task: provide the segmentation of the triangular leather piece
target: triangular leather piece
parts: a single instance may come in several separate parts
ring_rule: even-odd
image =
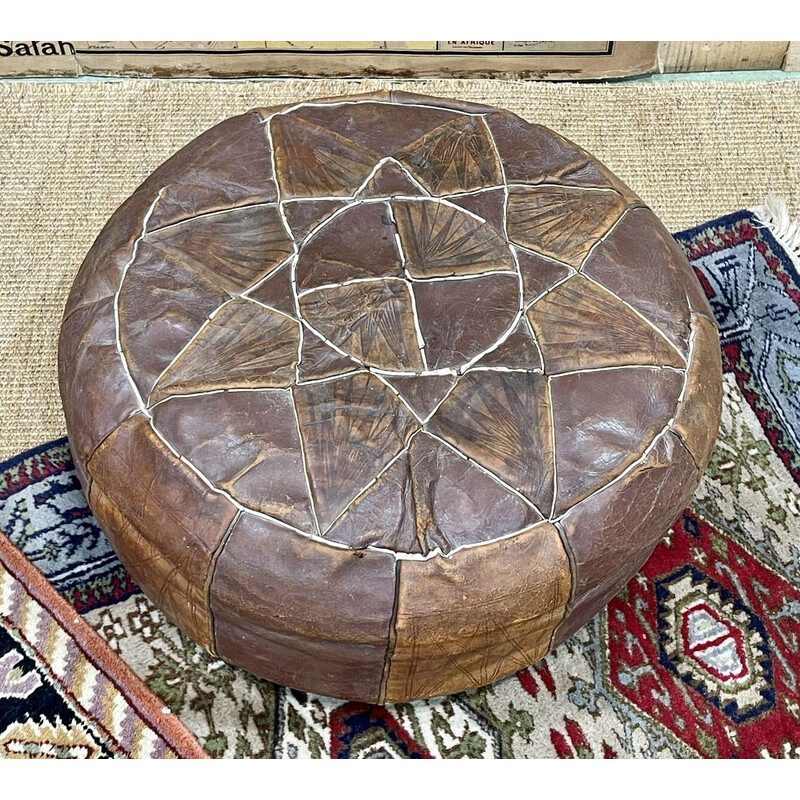
[[[300,242],[304,239],[321,223],[333,213],[344,205],[346,201],[326,200],[311,200],[307,201],[286,202],[283,207],[287,222],[296,242]]]
[[[690,305],[697,300],[694,288],[697,284],[695,274],[677,241],[648,208],[633,208],[620,222],[606,239],[593,250],[582,270],[584,274],[601,284],[643,315],[668,337],[684,356],[688,356],[690,321]]]
[[[298,367],[298,373],[300,381],[306,381],[330,377],[335,375],[349,373],[361,368],[356,362],[336,351],[319,337],[308,329],[304,327],[300,361]]]
[[[397,152],[426,133],[448,121],[461,116],[445,109],[419,108],[410,113],[408,107],[384,101],[379,103],[367,102],[363,103],[353,102],[322,104],[311,103],[296,109],[288,115],[330,131],[346,140],[350,140],[376,154],[375,163],[386,156],[394,156]]]
[[[683,368],[684,364],[679,355],[663,336],[613,294],[581,275],[576,275],[558,286],[532,305],[527,313],[543,355],[546,371],[550,374],[581,369],[637,364]]]
[[[432,194],[449,194],[503,183],[502,171],[487,128],[480,118],[462,115],[427,133],[401,150],[397,155],[397,160],[409,169]]]
[[[398,552],[419,554],[423,552],[416,535],[415,515],[408,454],[404,453],[383,473],[371,487],[358,497],[326,534],[324,538],[357,548],[363,548],[370,545],[387,548]]]
[[[310,483],[321,531],[325,532],[363,490],[404,448],[411,434],[419,428],[419,424],[389,388],[373,375],[361,372],[340,379],[296,385],[293,390]]]
[[[185,394],[231,388],[286,388],[293,382],[299,342],[299,324],[284,315],[243,299],[236,299],[225,305],[199,332],[196,337],[165,371],[153,389],[150,400],[154,403],[176,394]]]
[[[444,439],[470,458],[519,491],[545,513],[551,508],[553,485],[553,461],[550,404],[546,377],[538,373],[474,371],[464,375],[427,425],[431,432]]]
[[[392,201],[392,207],[404,253],[406,268],[413,277],[422,279],[427,278],[474,275],[489,271],[513,270],[515,265],[506,243],[492,228],[458,209],[435,201],[401,201]]]
[[[297,315],[291,281],[290,264],[285,264],[260,285],[248,293],[252,298],[281,311],[296,319]]]
[[[526,183],[531,184],[552,183],[593,186],[606,186],[607,182],[599,168],[587,153],[552,131],[540,125],[532,124],[508,112],[497,112],[487,114],[484,118],[491,132],[503,165],[505,176],[508,183]]]
[[[535,299],[540,296],[558,282],[570,274],[570,269],[565,265],[539,255],[527,252],[519,248],[514,248],[523,282],[523,305],[527,306]]]
[[[523,317],[519,322],[508,338],[495,349],[482,358],[475,366],[480,367],[503,367],[511,369],[521,369],[535,371],[543,370],[542,360],[537,346],[532,336],[527,323]]]
[[[271,127],[278,181],[284,198],[326,196],[350,196],[358,189],[370,173],[379,157],[374,151],[321,126],[292,115],[278,115],[272,118]]]
[[[292,244],[282,224],[276,205],[271,204],[231,210],[199,217],[147,234],[145,241],[162,252],[181,261],[190,261],[209,274],[213,281],[232,293],[241,291],[287,258],[292,253]]]
[[[226,120],[206,131],[175,154],[151,174],[144,185],[161,191],[160,199],[154,208],[148,223],[149,231],[202,214],[228,208],[277,201],[277,196],[270,150],[266,147],[263,121],[257,112],[249,112]]]
[[[365,364],[386,370],[409,371],[423,370],[422,357],[415,331],[413,301],[407,284],[400,280],[376,280],[321,288],[300,297],[300,307],[303,317],[327,339]]]
[[[290,395],[285,390],[267,390],[255,392],[221,392],[173,398],[153,408],[153,424],[167,438],[172,446],[216,486],[228,492],[243,505],[311,533],[316,531],[303,464],[302,450]],[[202,521],[198,520],[198,528],[202,531]]]
[[[448,445],[422,432],[413,438],[406,453],[402,455],[360,496],[356,498],[327,534],[326,538],[359,548],[374,545],[405,553],[426,554],[437,548],[447,555],[454,548],[482,542],[495,537],[498,531],[510,532],[523,529],[541,519],[537,512],[511,491]]]
[[[414,438],[409,448],[417,531],[417,539],[423,542],[425,553],[438,547],[444,554],[459,546],[479,543],[497,536],[498,531],[511,532],[522,529],[540,520],[540,515],[519,497],[452,448],[422,432]]]
[[[457,195],[446,198],[451,202],[485,219],[501,236],[505,236],[504,229],[505,207],[505,190],[501,188],[464,195]]]
[[[419,196],[427,193],[410,179],[407,173],[395,162],[387,160],[375,173],[358,195],[362,197],[385,197],[398,195]]]
[[[426,419],[447,394],[455,383],[456,377],[448,375],[419,375],[421,376],[398,377],[385,377],[386,382],[394,388],[417,415],[421,419]]]
[[[609,190],[595,191],[566,186],[546,187],[510,187],[507,214],[507,227],[509,239],[527,248],[579,268],[591,249],[622,215],[627,207],[627,203],[617,192]]]
[[[131,375],[143,397],[149,394],[159,377],[219,306],[231,298],[213,273],[192,261],[184,261],[142,241],[138,248],[135,268],[129,270],[119,292],[118,304],[119,338]]]

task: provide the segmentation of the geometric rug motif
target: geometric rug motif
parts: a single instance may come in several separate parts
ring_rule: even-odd
[[[773,678],[773,665],[767,635],[761,620],[731,593],[693,566],[687,565],[656,582],[660,662],[736,724],[760,718],[774,707],[775,689]]]
[[[608,607],[609,678],[619,694],[645,710],[698,752],[711,757],[757,757],[767,752],[777,755],[800,743],[799,693],[800,661],[796,648],[800,637],[800,590],[780,575],[766,568],[746,549],[688,510],[670,535],[627,588]]]
[[[768,438],[800,486],[800,281],[796,267],[789,255],[750,212],[742,211],[677,235],[706,291],[720,334],[724,369],[735,376],[740,389],[758,416]]]
[[[790,257],[750,212],[742,211],[677,235],[710,299],[721,335],[724,374],[722,420],[711,462],[690,505],[642,569],[604,611],[542,661],[496,684],[448,697],[383,707],[314,696],[263,681],[206,653],[163,618],[131,580],[95,524],[79,488],[64,438],[0,466],[0,529],[9,536],[155,695],[181,720],[212,757],[313,758],[511,758],[800,757],[800,417],[797,406],[800,383],[800,279]]]
[[[25,554],[32,563],[71,604],[79,612],[120,601],[139,590],[117,558],[107,539],[97,525],[88,507],[75,472],[66,438],[26,452],[1,467],[0,486],[0,528]]]

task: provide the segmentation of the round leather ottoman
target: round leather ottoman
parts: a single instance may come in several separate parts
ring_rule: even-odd
[[[257,110],[227,120],[198,137],[155,171],[111,217],[81,267],[68,301],[60,337],[60,385],[75,462],[95,516],[134,578],[166,616],[212,653],[269,680],[324,694],[376,703],[448,694],[492,681],[535,662],[588,621],[635,573],[691,497],[712,450],[720,412],[721,370],[717,335],[703,290],[677,244],[643,202],[591,156],[558,135],[499,109],[393,92]]]

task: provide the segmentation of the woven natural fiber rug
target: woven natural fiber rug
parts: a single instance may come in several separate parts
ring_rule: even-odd
[[[787,243],[800,236],[783,207],[774,205],[758,214],[739,212],[678,235],[710,299],[722,337],[725,404],[716,448],[696,497],[637,576],[591,623],[536,665],[492,686],[444,698],[384,707],[338,701],[294,691],[257,679],[208,655],[163,618],[135,586],[90,516],[63,439],[0,466],[0,530],[5,532],[164,703],[196,734],[208,754],[218,757],[415,757],[419,758],[636,757],[800,757],[800,403],[800,276],[790,254],[763,225],[770,222]]]
[[[769,190],[786,198],[795,210],[800,206],[800,82],[577,85],[496,81],[423,81],[417,82],[335,81],[208,82],[139,80],[123,82],[0,82],[0,306],[0,417],[3,421],[0,459],[64,433],[56,385],[56,335],[66,293],[85,253],[111,212],[159,163],[207,127],[225,117],[253,107],[295,102],[306,98],[393,87],[498,105],[556,129],[597,155],[647,201],[673,231],[760,202]]]
[[[183,724],[154,696],[95,632],[89,627],[6,537],[0,535],[0,759],[17,758],[79,759],[94,758],[202,758],[206,755]]]

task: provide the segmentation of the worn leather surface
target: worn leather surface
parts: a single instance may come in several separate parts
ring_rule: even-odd
[[[208,610],[206,585],[212,560],[236,514],[236,508],[222,495],[213,491],[185,464],[162,444],[144,415],[136,414],[122,423],[105,439],[89,461],[88,472],[92,479],[88,501],[98,521],[136,581],[173,622],[206,648],[212,644],[211,621]]]
[[[243,512],[219,557],[210,596],[215,623],[217,653],[260,675],[269,675],[271,680],[329,695],[376,702],[379,695],[394,603],[396,561],[390,553],[341,548],[295,536],[271,522]]]
[[[721,354],[716,326],[709,318],[693,313],[691,319],[692,338],[685,393],[675,415],[673,429],[682,439],[701,470],[708,464],[715,441],[722,401],[721,384],[717,379],[721,369]]]
[[[681,509],[687,505],[696,487],[700,474],[692,458],[675,433],[668,429],[659,436],[644,460],[599,491],[587,502],[579,503],[567,512],[558,523],[573,554],[576,580],[569,612],[557,628],[554,644],[558,644],[581,627],[618,592],[644,563],[675,518],[675,508]]]
[[[77,463],[83,468],[99,443],[118,426],[121,420],[138,410],[137,398],[119,356],[113,307],[113,298],[109,297],[79,308],[63,322],[59,343],[59,379],[63,396],[70,398],[64,406],[71,447]]]
[[[537,661],[548,651],[554,624],[561,618],[570,593],[569,563],[557,530],[551,523],[542,523],[526,529],[514,537],[459,551],[447,559],[399,562],[399,584],[389,670],[381,702],[396,702],[407,698],[448,694],[494,681]]]
[[[402,93],[381,93],[249,112],[214,126],[156,170],[112,217],[85,259],[67,303],[60,343],[60,384],[74,457],[96,516],[135,578],[167,615],[207,649],[263,677],[320,693],[383,703],[447,693],[489,682],[533,662],[587,621],[639,567],[689,498],[710,455],[720,411],[720,349],[704,293],[672,237],[635,194],[590,155],[553,132],[500,110]]]

